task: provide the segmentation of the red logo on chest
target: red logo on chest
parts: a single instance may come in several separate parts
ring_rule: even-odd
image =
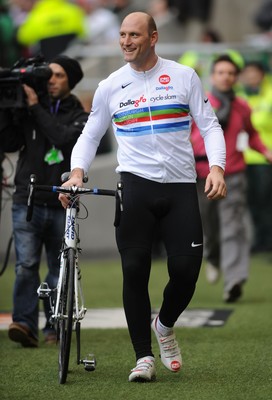
[[[162,74],[159,78],[159,82],[164,85],[167,84],[169,84],[171,80],[170,78],[171,77],[165,74],[163,76]]]

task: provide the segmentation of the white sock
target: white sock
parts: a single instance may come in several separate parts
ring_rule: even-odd
[[[159,334],[164,337],[167,336],[171,335],[173,332],[173,327],[167,327],[163,325],[159,319],[159,317],[157,317],[156,322],[156,328]]]

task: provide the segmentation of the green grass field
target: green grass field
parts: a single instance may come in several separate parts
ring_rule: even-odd
[[[195,295],[189,308],[234,309],[224,327],[176,328],[176,333],[182,350],[184,365],[181,373],[175,375],[164,368],[157,357],[157,382],[147,384],[131,383],[127,381],[129,372],[135,361],[127,329],[90,329],[82,330],[82,354],[87,354],[90,348],[97,357],[97,368],[95,372],[86,372],[82,366],[77,366],[75,362],[75,346],[73,346],[69,373],[66,385],[58,385],[57,362],[58,352],[56,346],[47,346],[41,341],[39,349],[25,349],[9,340],[6,331],[0,331],[0,399],[25,400],[32,399],[49,400],[53,399],[132,400],[148,399],[177,400],[272,400],[272,258],[268,256],[252,256],[249,282],[245,285],[243,298],[235,305],[227,305],[222,302],[222,281],[212,287],[206,282],[203,267]],[[121,307],[121,273],[118,259],[111,261],[99,261],[81,263],[86,306],[90,308],[113,307]],[[161,301],[161,292],[167,278],[164,261],[156,261],[153,265],[150,283],[150,291],[153,308],[158,307]],[[13,267],[9,266],[6,272],[0,278],[0,311],[12,311],[12,289],[14,278]],[[158,347],[154,340],[154,353],[158,356]],[[46,273],[43,267],[41,273]]]

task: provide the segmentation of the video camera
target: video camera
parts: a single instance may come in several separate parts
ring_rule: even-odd
[[[21,59],[15,63],[11,69],[0,69],[0,109],[15,108],[26,108],[25,94],[22,85],[24,83],[33,88],[39,97],[42,95],[47,93],[47,82],[52,75],[52,72],[42,56],[38,56],[34,58]]]

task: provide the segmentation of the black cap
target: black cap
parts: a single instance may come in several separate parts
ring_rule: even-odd
[[[82,79],[83,75],[83,72],[80,65],[78,61],[69,57],[65,55],[58,55],[51,60],[50,63],[55,63],[60,65],[65,71],[68,77],[68,79],[70,90],[72,90],[78,82]]]

